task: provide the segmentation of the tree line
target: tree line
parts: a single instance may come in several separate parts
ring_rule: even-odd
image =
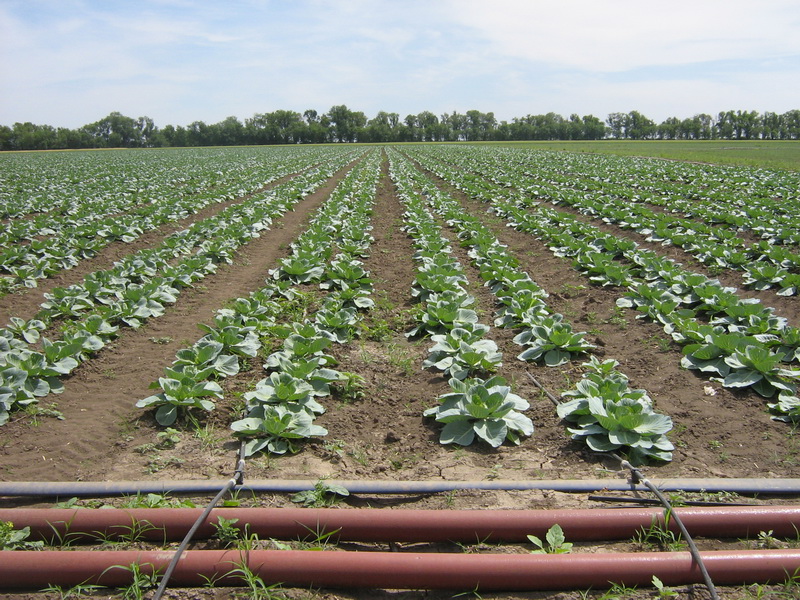
[[[167,125],[160,129],[150,117],[131,118],[115,111],[96,122],[74,129],[16,122],[11,126],[0,125],[0,150],[28,150],[126,147],[131,148],[318,143],[464,141],[581,140],[617,139],[628,140],[683,140],[743,139],[800,140],[800,110],[791,110],[785,113],[746,111],[723,111],[716,115],[698,114],[686,119],[671,117],[658,124],[637,111],[610,113],[604,122],[592,115],[564,117],[552,112],[542,115],[531,115],[498,122],[493,113],[470,110],[463,114],[455,112],[438,116],[428,110],[401,119],[398,113],[380,111],[370,120],[363,112],[350,110],[346,105],[336,105],[323,115],[311,109],[301,113],[285,109],[255,114],[243,122],[233,115],[213,125],[195,121],[186,126]]]

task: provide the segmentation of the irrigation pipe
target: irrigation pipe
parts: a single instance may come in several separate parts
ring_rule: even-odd
[[[585,493],[601,491],[647,491],[646,487],[609,478],[572,480],[568,479],[460,481],[437,480],[419,481],[366,480],[326,480],[331,483],[343,486],[352,494],[379,495],[431,494],[459,490],[500,490],[504,491],[551,490],[572,493]],[[89,497],[126,496],[146,493],[212,495],[225,485],[226,480],[151,480],[147,481],[91,482],[0,482],[0,497]],[[664,491],[706,492],[733,492],[745,495],[800,495],[800,478],[673,478],[652,480]],[[293,493],[314,489],[320,480],[276,480],[249,480],[237,488],[241,493]]]
[[[656,525],[676,531],[675,519],[665,519],[663,510],[654,507],[577,509],[513,510],[328,509],[294,508],[233,508],[206,510],[195,508],[88,509],[84,508],[56,509],[24,508],[0,510],[0,521],[11,521],[16,528],[29,527],[32,539],[51,541],[95,541],[99,539],[127,539],[133,530],[144,540],[160,542],[182,539],[190,529],[195,539],[209,539],[215,534],[219,516],[236,523],[232,526],[265,539],[300,540],[334,532],[331,540],[366,542],[455,542],[472,543],[478,540],[489,542],[526,543],[528,533],[543,537],[554,524],[560,525],[569,541],[629,540],[638,532]],[[679,515],[691,535],[718,538],[754,538],[762,531],[772,531],[775,537],[795,538],[800,527],[800,506],[728,506],[724,507],[680,507],[673,509],[673,515]]]
[[[477,590],[483,591],[601,589],[608,588],[611,582],[628,586],[651,587],[653,574],[668,586],[703,583],[696,563],[688,552],[662,553],[577,553],[556,555],[518,554],[488,554],[264,550],[238,551],[189,550],[182,555],[171,581],[175,587],[201,587],[211,581],[220,586],[243,585],[242,578],[234,571],[248,569],[268,585],[280,583],[290,587]],[[0,566],[0,581],[5,589],[41,589],[47,585],[70,586],[85,583],[116,587],[128,586],[132,580],[130,565],[138,564],[144,574],[163,572],[174,553],[164,551],[5,551]],[[714,578],[722,584],[782,583],[800,567],[800,549],[730,551],[705,551],[703,558]]]

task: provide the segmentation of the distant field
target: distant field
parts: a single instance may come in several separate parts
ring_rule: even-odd
[[[625,156],[644,156],[719,164],[800,170],[800,141],[771,141],[763,140],[741,141],[722,140],[716,141],[628,141],[600,140],[598,141],[550,141],[504,142],[503,145],[510,145],[544,149],[591,153],[607,153]]]

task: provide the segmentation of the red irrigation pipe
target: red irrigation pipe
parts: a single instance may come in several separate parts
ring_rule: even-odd
[[[615,509],[505,510],[323,509],[286,508],[219,508],[212,511],[196,533],[195,538],[208,538],[214,535],[219,517],[238,520],[235,526],[260,536],[281,539],[303,539],[317,534],[336,532],[332,539],[368,542],[432,542],[449,541],[526,542],[528,533],[542,537],[553,524],[560,524],[569,541],[593,541],[631,538],[637,531],[648,528],[655,522],[663,524],[664,509],[651,507]],[[0,521],[11,521],[16,528],[30,527],[32,536],[40,539],[122,537],[137,533],[144,539],[159,541],[181,539],[202,513],[202,509],[182,508],[136,509],[16,509],[0,509]],[[772,531],[774,536],[795,538],[800,530],[800,506],[716,506],[712,507],[679,507],[672,510],[679,515],[692,536],[741,538],[754,537],[761,531]],[[669,528],[677,532],[674,519],[670,519]]]
[[[175,587],[197,587],[212,581],[217,585],[242,585],[242,580],[230,573],[245,566],[268,584],[278,583],[293,587],[472,590],[489,591],[593,589],[608,588],[611,582],[628,586],[649,586],[654,575],[668,586],[702,583],[702,577],[690,553],[579,553],[556,555],[510,554],[469,554],[370,552],[324,552],[259,550],[247,552],[195,550],[183,554],[169,582]],[[172,557],[172,551],[5,551],[0,562],[0,585],[6,589],[40,589],[48,585],[70,586],[86,583],[115,587],[127,586],[132,580],[130,565],[138,563],[144,573],[163,572]],[[781,583],[800,568],[800,550],[753,550],[733,552],[704,552],[703,559],[714,581],[722,585],[737,585],[757,583]]]

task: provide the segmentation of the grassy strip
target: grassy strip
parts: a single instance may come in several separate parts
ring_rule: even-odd
[[[800,171],[800,141],[752,140],[637,140],[600,140],[596,141],[549,141],[497,142],[493,144],[533,149],[621,155],[619,156],[641,156],[726,165],[732,165]]]

